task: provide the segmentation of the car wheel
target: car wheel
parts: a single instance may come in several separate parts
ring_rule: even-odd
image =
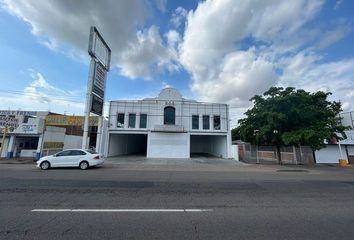
[[[40,164],[40,168],[43,170],[46,170],[50,168],[50,163],[47,161],[45,161]]]
[[[81,161],[79,165],[80,169],[85,170],[89,167],[89,165],[87,161],[82,161],[82,163]]]

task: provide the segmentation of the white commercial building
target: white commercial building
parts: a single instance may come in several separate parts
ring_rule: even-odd
[[[167,88],[162,90],[158,97],[154,98],[147,98],[142,100],[130,101],[119,100],[110,102],[108,130],[105,153],[106,156],[114,156],[132,154],[144,154],[148,158],[189,158],[195,154],[210,155],[223,158],[231,158],[231,134],[229,124],[229,110],[227,104],[209,103],[204,103],[182,98],[181,94],[174,88]]]
[[[338,163],[338,159],[346,159],[349,163],[354,164],[354,110],[349,112],[344,112],[339,114],[341,118],[341,125],[350,127],[350,130],[345,131],[346,135],[346,139],[336,142],[338,141],[329,142],[326,147],[315,152],[316,163]]]

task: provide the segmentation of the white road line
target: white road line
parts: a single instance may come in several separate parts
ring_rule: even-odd
[[[32,209],[31,212],[124,212],[151,212],[211,212],[214,210],[212,209]]]

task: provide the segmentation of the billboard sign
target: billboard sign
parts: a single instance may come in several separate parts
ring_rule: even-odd
[[[105,68],[98,62],[95,61],[94,74],[93,81],[92,92],[96,94],[101,98],[104,99],[105,89],[107,72]]]
[[[88,52],[91,57],[96,59],[100,61],[105,69],[109,72],[110,66],[111,54],[111,50],[100,34],[96,28],[92,26],[90,29],[89,43]]]
[[[93,93],[91,99],[92,99],[90,112],[91,112],[100,116],[102,116],[103,112],[103,107],[104,103],[103,99],[99,97],[94,94]]]
[[[37,112],[35,111],[21,111],[5,110],[0,110],[0,115],[11,115],[20,116],[18,115],[25,116],[36,116],[37,114]]]
[[[18,119],[13,117],[10,117],[0,116],[0,127],[7,127],[14,128],[18,127]]]
[[[84,117],[82,116],[72,116],[52,115],[47,115],[45,119],[45,122],[46,126],[80,126],[84,124]],[[89,125],[92,126],[98,126],[98,117],[96,116],[90,116],[89,121]]]

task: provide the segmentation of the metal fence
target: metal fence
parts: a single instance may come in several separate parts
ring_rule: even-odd
[[[247,163],[272,164],[278,164],[277,150],[275,146],[258,146],[247,144],[239,145],[239,159]],[[310,147],[306,146],[297,147],[293,146],[283,146],[280,148],[281,154],[282,164],[302,164],[306,165],[315,163],[313,151]]]

